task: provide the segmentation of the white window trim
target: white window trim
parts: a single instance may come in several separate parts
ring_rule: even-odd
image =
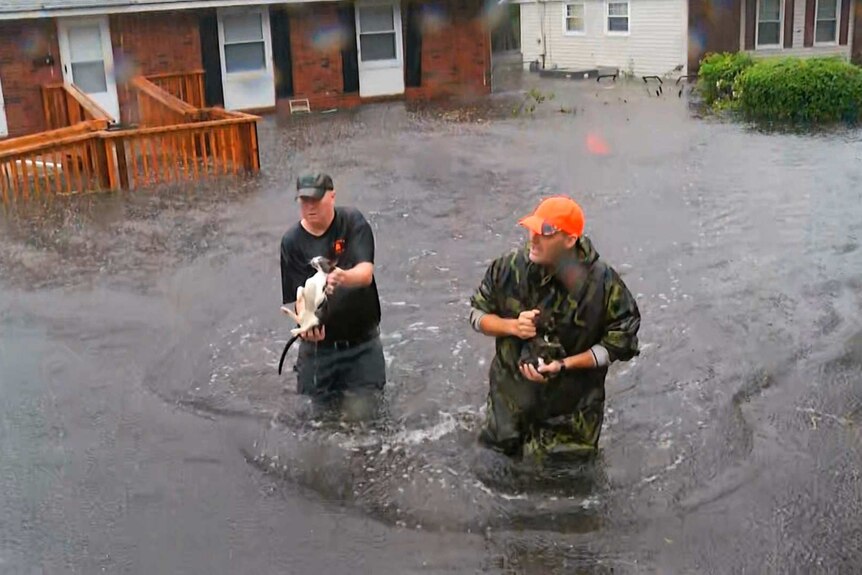
[[[631,0],[606,0],[604,7],[604,22],[605,34],[608,36],[617,36],[621,37],[630,36],[632,29],[632,4]],[[609,11],[609,5],[612,3],[623,3],[623,2],[627,4],[627,11],[628,29],[626,32],[612,31],[609,28],[609,20],[610,16]]]
[[[575,0],[570,2],[564,2],[562,6],[562,30],[564,36],[585,36],[587,31],[586,26],[586,2],[582,0],[580,1]],[[583,7],[583,29],[580,31],[570,31],[567,27],[567,21],[568,5],[579,5]]]
[[[8,136],[8,121],[5,110],[5,103],[3,95],[2,86],[2,79],[0,79],[0,138],[4,138]]]
[[[759,42],[760,7],[761,0],[754,0],[756,3],[755,36],[755,50],[762,50],[781,49],[784,44],[784,28],[785,16],[784,11],[785,3],[783,0],[779,0],[779,40],[777,44],[761,45]]]
[[[221,71],[223,79],[230,78],[273,76],[273,62],[271,33],[269,17],[269,10],[263,7],[239,8],[219,9],[217,18],[218,28]],[[231,15],[258,12],[261,16],[262,33],[264,48],[264,68],[260,70],[254,70],[235,72],[227,72],[226,68],[225,47],[225,40],[223,18],[233,16]]]
[[[841,24],[841,7],[840,0],[816,0],[815,7],[814,38],[814,46],[837,46],[839,41]],[[819,4],[824,1],[830,1],[834,2],[836,11],[835,12],[835,24],[836,22],[834,40],[825,42],[817,42],[817,26],[818,20],[817,16],[819,11]]]
[[[403,66],[403,55],[402,24],[400,8],[400,3],[387,0],[381,1],[361,2],[356,4],[355,17],[357,52],[357,58],[360,69],[366,70],[381,69],[389,69]],[[360,39],[362,34],[360,20],[360,8],[371,7],[375,6],[385,6],[393,8],[393,18],[395,38],[396,58],[387,60],[362,61],[361,43]]]

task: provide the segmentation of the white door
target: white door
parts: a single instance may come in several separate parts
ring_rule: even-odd
[[[0,137],[4,137],[8,136],[8,129],[6,113],[5,108],[5,103],[3,95],[2,86],[2,81],[0,81]]]
[[[232,110],[270,108],[275,106],[275,79],[273,68],[269,11],[265,8],[247,8],[242,10],[228,9],[219,11],[218,26],[225,109]]]
[[[373,0],[368,2],[358,2],[356,8],[356,26],[359,64],[360,96],[365,97],[401,94],[405,92],[402,41],[402,29],[400,4]]]
[[[108,17],[80,19],[58,19],[58,33],[64,80],[73,83],[90,97],[115,119],[119,119],[120,115]]]

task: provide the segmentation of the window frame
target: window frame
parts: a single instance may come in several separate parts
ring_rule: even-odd
[[[605,16],[604,20],[605,34],[609,36],[630,36],[632,28],[631,0],[606,0],[605,5]],[[615,31],[610,29],[610,19],[613,18],[622,19],[622,16],[610,15],[610,4],[625,4],[627,8],[627,13],[625,17],[627,24],[627,31]]]
[[[838,45],[840,33],[841,17],[841,0],[816,0],[815,6],[814,31],[814,46],[834,46]],[[835,24],[835,31],[833,39],[829,41],[817,41],[817,24],[821,21],[818,17],[820,4],[825,1],[832,1],[835,6],[835,16],[834,20]],[[821,20],[825,22],[830,20]]]
[[[766,49],[780,49],[783,47],[784,37],[784,22],[785,18],[784,9],[785,2],[782,0],[777,0],[779,5],[779,15],[778,26],[779,32],[777,44],[760,44],[760,28],[761,20],[760,16],[762,0],[754,0],[757,2],[757,6],[755,24],[755,50]],[[768,23],[775,23],[771,19]]]
[[[583,0],[574,0],[572,1],[563,3],[562,18],[562,24],[563,34],[566,36],[586,36],[586,2]],[[581,21],[582,19],[582,30],[568,30],[568,19],[569,21],[568,10],[569,6],[580,6],[582,10]]]
[[[272,74],[272,53],[270,23],[268,10],[255,6],[243,10],[234,8],[218,10],[218,19],[219,47],[223,78],[230,76],[234,77],[246,75]],[[225,21],[235,16],[254,12],[260,16],[261,34],[261,40],[234,42],[227,42],[224,26]],[[228,71],[227,60],[227,46],[250,44],[257,44],[262,43],[263,49],[263,67],[251,70]]]
[[[401,44],[402,40],[402,36],[399,24],[401,22],[400,5],[394,2],[384,0],[382,1],[362,2],[356,4],[356,28],[357,58],[359,66],[366,70],[377,68],[389,68],[402,65],[403,57]],[[367,36],[384,35],[394,35],[394,39],[395,57],[390,59],[363,60],[361,41],[363,35]],[[360,11],[365,8],[378,8],[380,7],[387,7],[392,11],[393,23],[393,29],[389,31],[362,32]]]

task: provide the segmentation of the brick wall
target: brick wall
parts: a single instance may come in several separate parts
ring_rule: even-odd
[[[446,2],[429,3],[425,14],[433,14],[434,18],[423,17],[422,46],[422,68],[421,89],[410,91],[411,96],[421,98],[464,93],[490,93],[489,75],[490,69],[490,33],[480,15],[481,3],[475,0],[459,0]]]
[[[112,16],[110,22],[119,97],[123,119],[127,121],[135,115],[129,92],[122,86],[123,81],[136,74],[197,70],[202,68],[197,13],[180,11],[169,13],[137,14]],[[6,105],[7,124],[12,137],[45,130],[41,93],[41,85],[63,81],[55,19],[0,23],[0,80]],[[55,61],[53,66],[35,65],[34,60],[50,53]]]
[[[6,114],[10,137],[18,136],[45,130],[41,91],[41,85],[51,83],[62,82],[56,24],[53,20],[30,20],[25,27],[21,22],[0,22],[0,77],[6,108]],[[34,59],[51,54],[55,60],[53,66],[34,63]]]
[[[711,52],[735,52],[740,50],[740,33],[742,9],[741,0],[730,0],[726,2],[706,2],[702,0],[689,0],[688,32],[689,36],[688,74],[696,74],[703,56]]]
[[[422,99],[454,94],[490,93],[490,33],[479,16],[481,0],[443,0],[436,4],[430,12],[440,17],[428,26],[423,27],[422,50],[422,87],[406,89],[406,97]],[[313,108],[317,110],[333,107],[349,107],[362,103],[357,94],[343,94],[343,82],[340,46],[333,31],[340,29],[336,3],[326,3],[292,7],[290,11],[291,51],[293,66],[294,98],[308,98]],[[402,23],[406,22],[406,7],[402,4]],[[383,100],[392,98],[378,98],[373,100]]]
[[[202,69],[202,62],[198,18],[200,12],[190,11],[176,11],[164,13],[130,14],[115,15],[111,17],[110,24],[121,113],[124,121],[131,121],[136,115],[134,100],[122,83],[139,73],[143,75],[169,72],[182,72]]]
[[[342,104],[343,84],[341,53],[341,46],[338,40],[339,23],[337,5],[333,3],[311,4],[292,8],[289,13],[293,85],[295,97],[309,99],[315,109],[326,108]],[[274,37],[272,42],[279,42]]]

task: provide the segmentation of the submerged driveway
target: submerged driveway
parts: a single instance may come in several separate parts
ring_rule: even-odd
[[[0,572],[342,573],[607,572],[851,571],[862,562],[860,515],[862,328],[862,161],[861,134],[776,135],[696,117],[683,97],[649,97],[642,86],[548,81],[537,86],[556,95],[529,114],[512,117],[518,98],[495,96],[475,107],[414,109],[391,103],[330,115],[261,122],[262,174],[254,180],[203,183],[198,189],[168,189],[124,195],[58,199],[49,206],[9,209],[0,223]],[[611,370],[601,459],[595,467],[540,474],[489,457],[473,444],[486,391],[493,342],[469,331],[467,301],[489,261],[525,238],[516,220],[552,192],[572,194],[586,209],[588,235],[637,296],[642,318],[640,358]],[[279,311],[278,241],[298,213],[292,200],[295,172],[306,167],[324,169],[335,177],[339,203],[360,207],[374,226],[389,381],[387,418],[372,428],[308,420],[290,373],[280,378],[274,369],[289,326]]]

